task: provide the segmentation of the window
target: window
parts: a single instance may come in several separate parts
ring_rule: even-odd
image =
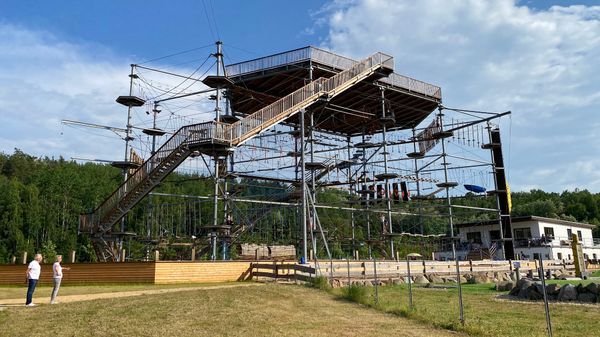
[[[538,253],[533,253],[533,259],[535,260],[539,260],[540,258],[540,254]]]
[[[571,256],[572,255],[568,254],[568,260],[571,260]]]
[[[470,232],[468,233],[467,234],[467,241],[480,244],[482,243],[481,236],[481,232]]]
[[[567,232],[568,240],[571,240],[572,238],[572,231],[571,229],[567,229]]]
[[[563,256],[562,253],[558,252],[560,253],[557,253],[557,258],[558,260],[562,260]]]
[[[550,227],[544,227],[544,234],[546,238],[553,239],[554,237],[554,228]]]
[[[593,253],[593,260],[597,260],[597,254],[595,253]]]
[[[500,234],[500,230],[490,230],[489,232],[490,236],[490,240],[493,241],[497,241],[501,239]]]
[[[582,232],[578,230],[577,233],[578,238],[581,243],[583,241],[582,236]]]
[[[516,228],[518,229],[514,229],[514,235],[515,239],[526,239],[531,238],[531,232],[530,228]]]

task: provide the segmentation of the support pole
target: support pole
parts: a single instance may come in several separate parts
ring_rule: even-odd
[[[301,123],[300,132],[301,167],[301,180],[302,198],[301,202],[302,206],[302,212],[301,216],[302,228],[303,249],[302,256],[305,264],[308,260],[307,249],[307,219],[306,206],[307,208],[306,199],[306,186],[305,163],[305,111],[303,108],[300,112],[300,125]]]
[[[462,288],[460,280],[460,268],[459,263],[456,252],[454,233],[453,223],[452,206],[450,194],[448,183],[448,165],[446,157],[447,156],[445,148],[445,140],[443,139],[441,140],[442,146],[442,157],[444,172],[444,181],[446,184],[445,190],[446,192],[446,199],[448,210],[448,214],[450,234],[452,245],[452,255],[456,265],[456,273],[459,297],[459,320],[463,326],[465,322],[462,296]],[[440,105],[438,117],[439,121],[440,131],[443,131],[443,117],[442,108]]]
[[[382,126],[383,147],[384,165],[384,173],[386,174],[385,183],[384,193],[386,193],[387,218],[389,230],[389,234],[393,234],[393,226],[392,222],[390,193],[389,182],[389,178],[387,178],[388,170],[388,160],[387,135],[387,127],[385,121]],[[384,88],[380,86],[381,95],[382,117],[384,118],[386,117],[386,113]],[[393,256],[394,252],[394,242],[393,237],[394,236],[390,235],[390,255]]]

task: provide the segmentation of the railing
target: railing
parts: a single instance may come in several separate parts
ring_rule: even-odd
[[[515,248],[547,247],[571,247],[571,238],[567,237],[561,237],[554,236],[550,237],[542,237],[514,239],[514,244]],[[600,247],[600,239],[590,238],[584,238],[579,240],[583,247]]]
[[[216,134],[218,134],[219,128],[215,127],[214,122],[210,122],[186,126],[182,127],[147,160],[123,183],[95,210],[91,216],[84,216],[81,221],[82,225],[80,230],[108,230],[108,228],[97,228],[98,225],[107,218],[126,194],[130,192],[134,189],[156,169],[162,163],[170,157],[174,155],[174,151],[190,139],[197,140],[200,138],[211,137]]]
[[[225,131],[225,135],[230,137],[232,143],[236,144],[244,140],[244,137],[253,132],[256,132],[271,126],[269,122],[274,122],[283,117],[296,111],[304,104],[311,100],[315,100],[323,94],[335,95],[337,90],[367,70],[377,65],[381,65],[385,67],[393,68],[393,57],[382,53],[377,53],[372,56],[333,76],[327,79],[320,78],[297,90],[289,94],[275,102],[232,124],[227,128],[231,129]]]
[[[225,67],[227,76],[232,77],[243,75],[249,73],[266,70],[303,61],[312,60],[333,68],[343,70],[350,68],[359,62],[352,59],[335,54],[325,50],[314,47],[307,47],[273,55],[253,60],[230,65]],[[379,82],[406,89],[410,91],[441,99],[441,88],[437,86],[405,76],[394,73],[385,78],[380,79]]]

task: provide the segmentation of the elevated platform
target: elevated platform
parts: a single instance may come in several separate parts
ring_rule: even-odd
[[[314,107],[315,119],[319,121],[317,129],[347,135],[356,135],[363,132],[374,133],[381,131],[384,124],[389,129],[409,129],[417,125],[439,106],[441,99],[441,89],[437,86],[391,72],[389,68],[383,68],[370,78],[355,85],[350,89],[334,98]],[[233,84],[230,88],[232,106],[233,110],[245,114],[250,114],[306,84],[312,72],[312,79],[329,78],[357,63],[357,61],[319,48],[310,46],[226,66],[226,73]],[[385,88],[385,98],[394,117],[381,115],[381,96],[380,87]],[[288,123],[298,125],[298,116],[289,117]]]

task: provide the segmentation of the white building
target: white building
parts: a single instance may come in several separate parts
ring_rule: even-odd
[[[582,244],[584,254],[588,260],[597,262],[600,257],[600,239],[593,238],[592,230],[596,225],[548,218],[536,216],[525,216],[523,217],[512,217],[513,243],[516,258],[525,259],[538,259],[541,253],[544,259],[561,259],[571,260],[573,256],[571,245],[572,234],[576,234]],[[483,222],[459,224],[455,226],[457,228],[460,241],[456,249],[458,258],[462,260],[472,260],[489,259],[491,254],[493,259],[502,259],[503,255],[500,243],[500,226],[498,221],[483,221]],[[450,259],[452,255],[451,251],[441,251],[434,254],[435,259],[440,260]]]

